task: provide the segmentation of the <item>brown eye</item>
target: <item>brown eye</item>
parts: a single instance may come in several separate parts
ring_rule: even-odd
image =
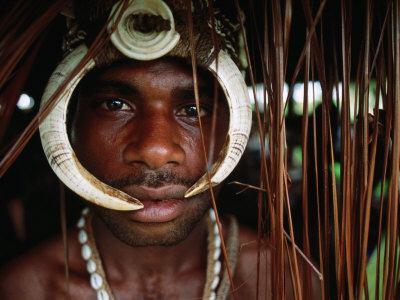
[[[131,107],[124,103],[124,101],[117,99],[108,99],[101,103],[101,107],[104,109],[111,111],[126,111],[131,110]]]
[[[188,105],[179,110],[177,114],[179,115],[177,116],[197,117],[198,116],[197,109],[196,105]],[[201,107],[200,108],[200,117],[203,117],[207,115],[208,113],[209,112],[205,109]]]

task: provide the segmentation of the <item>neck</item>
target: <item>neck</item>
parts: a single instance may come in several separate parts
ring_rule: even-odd
[[[206,269],[206,260],[207,244],[206,239],[207,231],[206,218],[204,215],[186,239],[173,246],[132,247],[117,239],[100,218],[94,213],[93,222],[93,231],[100,254],[110,280],[121,278],[129,278],[129,276],[144,270],[148,272],[155,272],[166,275],[173,274],[175,275],[190,270]]]

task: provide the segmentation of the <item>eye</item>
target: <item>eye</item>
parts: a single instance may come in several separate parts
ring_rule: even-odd
[[[131,110],[131,107],[124,102],[123,100],[117,99],[108,99],[101,102],[100,107],[103,109],[110,111],[126,111]]]
[[[197,117],[198,115],[197,108],[195,104],[191,105],[188,105],[180,109],[177,114],[178,116]],[[202,107],[200,107],[200,117],[203,117],[208,115],[209,111],[206,109]]]

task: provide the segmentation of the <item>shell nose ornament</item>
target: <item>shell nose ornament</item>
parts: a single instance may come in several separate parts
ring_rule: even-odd
[[[116,48],[129,58],[140,60],[152,60],[161,57],[173,49],[180,39],[180,35],[175,30],[175,22],[170,8],[161,0],[136,0],[129,1],[129,5],[122,15],[120,22],[116,24],[122,6],[122,0],[115,4],[111,12],[113,18],[107,30],[112,31],[113,26],[117,26],[115,31],[111,35],[111,40]]]

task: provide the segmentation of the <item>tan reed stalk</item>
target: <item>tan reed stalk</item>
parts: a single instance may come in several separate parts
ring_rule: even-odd
[[[321,229],[320,202],[319,183],[317,155],[314,155],[315,175],[316,183],[315,187],[316,187],[317,216],[318,230],[318,234],[319,260],[321,273],[324,275],[325,273],[325,266],[323,258],[323,252],[322,239],[319,238],[322,236]],[[317,143],[316,122],[315,105],[314,88],[313,91],[313,119],[312,117],[313,125],[313,141],[314,153],[317,153]],[[321,284],[322,296],[324,300],[327,292],[325,285],[325,279]],[[312,72],[313,74],[313,66],[311,67]],[[312,74],[312,78],[314,81],[314,77]],[[309,220],[305,220],[306,222]]]
[[[17,1],[12,8],[10,14],[7,14],[2,20],[2,30],[0,32],[0,55],[0,65],[2,66],[0,74],[0,90],[4,85],[8,79],[12,78],[12,74],[15,70],[16,67],[30,47],[39,36],[61,10],[65,2],[64,0],[58,0],[58,1],[38,3],[33,3],[33,1],[29,1],[25,4],[24,1]],[[36,13],[38,15],[33,15],[33,20],[31,21],[32,14]],[[27,24],[27,20],[31,22]]]
[[[105,32],[109,22],[106,22],[102,29],[88,50],[88,52],[83,59],[60,86],[46,104],[41,107],[38,113],[34,116],[32,120],[18,138],[15,143],[5,155],[0,162],[0,178],[2,177],[24,148],[39,126],[41,120],[45,118],[56,104],[56,100],[58,96],[65,92],[65,89],[70,80],[75,76],[90,59],[96,56],[107,42],[110,36]],[[124,1],[122,5],[127,5],[128,1]],[[120,13],[119,19],[122,15]]]
[[[303,101],[302,131],[302,197],[303,201],[302,202],[303,228],[303,246],[305,255],[309,258],[311,257],[309,234],[309,213],[308,209],[309,205],[308,198],[308,185],[309,183],[307,178],[308,170],[308,132],[309,128],[308,107],[308,84],[310,76],[310,63],[311,57],[310,48],[309,45],[306,49],[305,65],[304,70],[304,90],[303,99],[307,99],[307,101]],[[310,299],[311,297],[310,291],[311,287],[310,276],[311,274],[308,268],[305,271],[304,287],[303,292],[303,299]]]
[[[385,158],[384,167],[383,180],[385,180],[386,168],[388,169],[387,171],[389,172],[390,165],[388,164],[391,151],[392,150],[390,144],[391,135],[393,118],[393,86],[394,82],[393,75],[393,68],[389,67],[394,64],[392,54],[392,45],[393,41],[392,34],[393,28],[392,24],[393,14],[393,3],[390,3],[391,7],[390,12],[390,26],[387,26],[387,45],[386,58],[388,67],[387,70],[387,86],[385,106],[384,106],[387,113],[386,121],[385,126],[386,129],[385,134]],[[385,299],[386,295],[386,289],[387,277],[389,265],[388,266],[389,260],[385,258],[383,265],[383,274],[381,274],[383,281],[382,289],[381,293]],[[382,223],[384,207],[384,202],[382,200],[381,205],[380,226],[380,233],[378,241],[381,242],[382,233],[386,232],[388,234],[387,230],[388,224],[387,219],[385,223],[386,228],[382,229]],[[388,239],[386,235],[385,242],[383,252],[383,257],[388,258]],[[387,201],[386,213],[385,215],[389,213],[389,198]],[[382,250],[378,248],[379,252],[379,260],[381,256],[380,250]],[[376,297],[380,296],[376,292]],[[383,198],[383,194],[382,192],[381,201]],[[390,183],[390,175],[388,179]]]
[[[43,41],[45,29],[60,11],[65,2],[59,0],[51,3],[40,2],[35,4],[31,1],[17,1],[11,5],[10,12],[0,19],[0,94],[0,106],[2,106],[0,113],[0,141],[2,140],[6,128],[13,112],[24,83],[28,75],[37,53]]]
[[[265,131],[261,119],[259,107],[257,101],[255,101],[255,105],[257,122],[260,139],[261,151],[260,185],[261,186],[265,186],[267,194],[270,219],[273,229],[275,226],[275,222],[274,211],[270,189],[270,184],[267,165],[267,161],[265,155]],[[247,62],[249,67],[249,72],[251,83],[252,91],[254,99],[257,99],[255,88],[255,80],[250,57],[243,21],[240,17],[240,9],[238,1],[236,0],[235,1],[236,10],[239,16],[239,20],[240,24],[242,37],[244,41]],[[262,210],[263,206],[261,194],[258,195],[258,207],[259,211],[258,216],[258,239],[257,268],[256,287],[257,285],[256,297],[258,300],[259,294],[259,290],[260,254],[262,231]],[[267,67],[264,61],[261,42],[258,31],[256,31],[258,46],[263,66],[264,90],[266,90],[265,86],[268,86],[269,95],[271,95],[271,89],[267,81],[268,77]],[[273,277],[268,278],[268,275],[266,280],[271,279],[270,283],[266,282],[265,285],[273,286]],[[264,113],[267,112],[266,102],[267,102],[264,95]],[[253,1],[250,2],[251,10],[254,17],[254,12]],[[265,17],[267,14],[267,7],[265,4]],[[271,270],[275,270],[275,266],[273,265]],[[269,39],[265,39],[265,43],[267,43]]]
[[[342,122],[341,131],[341,171],[341,180],[340,184],[341,188],[342,208],[342,218],[341,235],[339,239],[341,242],[340,252],[336,253],[339,258],[339,268],[336,270],[338,279],[337,287],[339,299],[344,299],[345,281],[345,272],[346,268],[345,259],[345,249],[344,245],[348,243],[348,237],[347,232],[345,229],[348,222],[348,215],[347,213],[349,204],[347,200],[350,193],[350,182],[351,170],[348,158],[349,156],[351,140],[350,131],[350,98],[349,91],[350,75],[351,57],[350,40],[349,42],[350,35],[348,23],[347,10],[345,6],[345,2],[341,0],[341,30],[342,58],[343,81],[342,86],[342,106],[341,118]],[[348,259],[347,252],[346,253],[346,259]]]
[[[4,87],[0,97],[0,105],[5,106],[0,113],[0,141],[2,141],[4,136],[5,132],[15,108],[24,84],[29,74],[29,72],[33,64],[42,42],[44,35],[42,35],[34,45],[33,44],[29,56],[19,69],[15,71],[14,77],[12,81]]]
[[[358,290],[357,294],[359,299],[362,299],[362,290],[365,286],[364,281],[366,278],[366,264],[367,246],[370,224],[370,217],[373,183],[375,168],[376,153],[378,133],[378,123],[379,113],[378,109],[379,99],[379,93],[377,93],[375,100],[374,118],[373,122],[374,122],[372,137],[373,138],[371,152],[365,163],[365,168],[370,167],[366,171],[368,178],[366,184],[366,193],[362,200],[361,198],[363,204],[365,201],[365,207],[362,211],[365,217],[362,223],[361,231],[362,243],[360,258],[361,258],[359,269],[359,277]],[[366,35],[368,41],[365,50],[367,53],[367,47],[369,50],[369,41],[371,33],[371,28],[372,24],[369,24],[370,20],[370,14],[371,2],[368,3],[367,20],[367,31]],[[369,80],[371,71],[365,66],[364,78],[366,86],[365,101],[367,107],[368,100]],[[365,116],[365,146],[364,148],[368,150],[368,141],[369,137],[368,128],[368,116]],[[368,54],[366,53],[364,59],[364,63],[365,65],[369,64],[368,58]],[[371,162],[368,166],[368,159]],[[368,115],[368,110],[364,113]]]
[[[398,210],[400,143],[400,0],[375,1],[371,0],[356,6],[351,1],[301,0],[302,12],[294,9],[296,1],[263,1],[261,13],[256,10],[257,1],[249,1],[250,13],[246,17],[247,24],[252,24],[255,38],[254,45],[247,40],[243,18],[239,20],[249,66],[248,75],[253,94],[256,99],[256,72],[261,69],[264,94],[262,112],[256,100],[255,105],[255,118],[260,136],[260,153],[259,186],[255,187],[245,182],[236,183],[247,189],[258,189],[258,258],[260,262],[262,239],[267,238],[271,246],[271,264],[264,271],[257,265],[257,300],[265,286],[270,286],[272,299],[286,299],[285,285],[292,285],[295,299],[308,299],[312,296],[309,277],[318,271],[300,268],[300,255],[303,261],[316,260],[321,276],[322,299],[380,299],[395,299],[400,298],[398,257],[399,229]],[[33,1],[17,1],[0,21],[0,103],[9,108],[1,110],[0,137],[6,128],[13,109],[34,53],[27,53],[34,45],[41,46],[40,38],[63,5],[62,0],[42,9],[32,10]],[[294,86],[301,74],[305,85],[301,131],[302,162],[301,203],[303,226],[301,236],[296,236],[293,228],[295,221],[291,214],[287,179],[288,157],[285,109],[292,97]],[[17,157],[38,127],[39,123],[53,107],[57,95],[63,93],[65,83],[33,119],[0,162],[0,178]],[[381,180],[377,245],[377,272],[371,277],[367,276],[369,242],[372,231],[373,188],[377,178]],[[310,80],[320,80],[322,91],[322,120],[318,118],[314,100],[312,116],[308,116],[308,95],[315,97],[314,90],[307,87]],[[336,153],[331,95],[334,87],[336,92],[337,117],[340,128],[340,152]],[[300,13],[305,20],[303,45],[294,44],[293,28]],[[109,38],[104,29],[91,47],[85,61],[95,56]],[[218,53],[213,11],[213,1],[208,0],[213,42]],[[325,28],[331,20],[337,21],[340,37],[336,42],[334,34],[327,34]],[[340,181],[336,186],[335,166],[336,154],[340,160]],[[374,117],[369,117],[369,96],[375,94]],[[310,236],[312,218],[316,220],[318,237]],[[206,159],[212,161],[213,145],[203,150]],[[301,48],[296,61],[290,60],[293,50],[292,46]],[[283,84],[290,81],[288,98],[283,99]],[[312,257],[312,243],[317,238],[318,256]],[[360,22],[365,26],[362,32],[355,33],[352,28]],[[332,5],[338,5],[339,15],[332,16],[329,10]],[[375,294],[368,293],[368,285],[375,280]],[[268,275],[265,282],[261,282],[259,274],[266,271]],[[386,181],[390,184],[388,196],[383,196]],[[329,47],[333,47],[334,59],[328,57]],[[309,211],[309,204],[315,202],[317,207],[314,211]],[[6,87],[12,89],[13,97],[7,97]],[[362,45],[357,45],[357,34],[362,36]],[[379,146],[383,149],[383,157],[377,157]],[[311,182],[308,172],[316,175],[315,181]],[[372,91],[372,79],[376,79],[376,90]],[[295,66],[292,75],[288,72],[291,63]],[[302,239],[302,249],[296,244],[296,239]],[[235,0],[235,9],[240,12],[239,1]],[[365,14],[359,12],[360,7],[366,7]],[[260,16],[264,27],[257,26]],[[261,61],[261,67],[257,69],[255,61]],[[310,192],[315,192],[315,199],[309,198]],[[213,205],[216,209],[215,199],[212,193]],[[307,155],[309,151],[315,154],[311,157]],[[342,82],[340,94],[338,82]],[[376,174],[379,166],[382,174]],[[381,125],[381,116],[386,119]],[[384,247],[379,247],[384,238]],[[284,224],[289,228],[287,235]],[[26,19],[31,26],[25,26]],[[83,66],[84,60],[75,73]],[[355,92],[351,93],[354,82]],[[384,111],[378,111],[381,105]]]
[[[399,1],[394,1],[393,6],[393,16],[392,27],[393,41],[392,48],[394,60],[394,70],[393,75],[394,77],[393,88],[393,141],[391,180],[389,187],[389,199],[388,207],[390,207],[390,211],[388,217],[387,237],[389,254],[388,259],[389,265],[387,277],[387,281],[385,293],[389,299],[393,299],[396,284],[394,280],[396,272],[394,266],[396,266],[396,255],[398,231],[398,217],[399,169],[400,141],[400,68],[400,8]]]
[[[389,139],[386,137],[384,148],[386,150],[383,162],[383,171],[381,175],[382,181],[380,189],[380,200],[379,221],[379,225],[378,234],[377,245],[381,245],[382,231],[383,208],[384,198],[384,187],[386,180],[386,172],[388,152],[389,147],[388,143]],[[377,247],[377,270],[375,278],[374,277],[376,288],[375,295],[370,295],[371,299],[379,299],[380,284],[379,283],[381,273],[380,270],[380,257],[381,251],[380,247]],[[380,58],[377,69],[378,69],[378,73],[377,80],[377,86],[376,95],[381,92],[381,88],[382,82],[380,81],[385,81],[382,75],[384,70],[383,69],[383,55],[381,55]],[[385,136],[388,136],[388,132],[389,126],[385,126],[386,130],[385,131]],[[385,104],[385,91],[383,91],[382,100]],[[383,36],[383,34],[380,35]]]
[[[285,143],[284,138],[284,126],[280,126],[284,117],[284,113],[282,101],[283,97],[284,72],[283,69],[285,63],[283,55],[284,44],[283,43],[283,34],[281,16],[281,7],[275,0],[272,4],[272,22],[274,31],[272,36],[273,42],[271,53],[275,60],[271,63],[275,75],[272,81],[274,99],[272,107],[272,111],[274,118],[270,131],[273,135],[274,141],[271,152],[275,153],[275,159],[272,163],[271,173],[275,176],[272,185],[272,190],[275,196],[275,214],[277,221],[276,227],[274,228],[275,236],[273,242],[275,247],[272,255],[277,275],[274,281],[274,286],[278,289],[275,294],[275,299],[283,299],[285,296],[285,278],[283,270],[285,269],[283,227],[284,205],[284,187],[283,182],[286,178],[284,160]]]
[[[193,23],[192,19],[191,2],[190,0],[187,0],[186,3],[189,37],[190,46],[191,54],[191,59],[193,74],[193,79],[195,98],[198,115],[198,119],[199,125],[205,164],[208,166],[208,162],[207,151],[205,145],[204,136],[200,114],[200,106],[199,97],[198,80],[197,71],[196,56],[194,44]],[[231,272],[224,239],[223,238],[222,230],[213,190],[210,173],[206,167],[206,173],[208,178],[210,194],[211,194],[212,203],[215,213],[218,230],[219,234],[221,238],[221,246],[225,263],[231,286],[232,290],[232,295],[235,300],[237,299],[236,296],[235,286],[233,281],[233,277]]]
[[[67,228],[66,209],[65,188],[64,184],[60,181],[59,183],[60,203],[60,207],[61,229],[63,242],[64,254],[65,267],[66,289],[67,296],[66,294],[66,300],[70,300],[70,286],[69,273],[70,275],[69,268],[69,256],[68,239]]]
[[[285,166],[284,171],[284,177],[283,182],[285,194],[283,196],[286,201],[286,207],[287,211],[290,234],[292,242],[291,247],[294,265],[293,267],[294,271],[294,278],[295,284],[293,287],[297,299],[303,299],[301,288],[300,277],[298,265],[295,237],[294,236],[293,223],[290,206],[287,183],[287,170]],[[290,32],[292,21],[292,2],[287,0],[285,4],[284,27],[284,49],[283,56],[284,64],[282,72],[283,72],[283,80],[285,80],[287,67],[289,46],[290,36]],[[284,122],[284,109],[283,111],[282,119],[283,131],[283,140],[285,141],[282,147],[284,147],[285,159],[284,165],[287,166],[286,135],[285,127]],[[283,101],[283,94],[281,100]]]

